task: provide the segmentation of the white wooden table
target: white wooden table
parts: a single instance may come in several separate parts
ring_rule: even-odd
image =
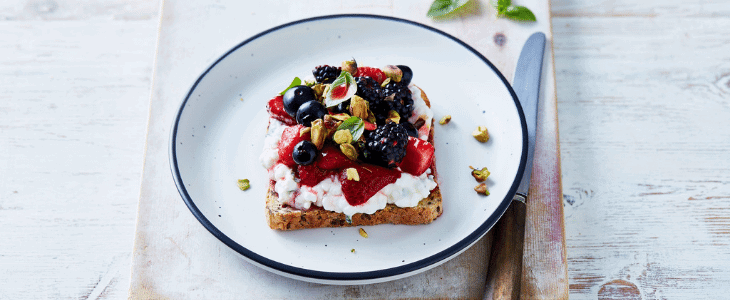
[[[730,290],[730,124],[730,4],[725,1],[586,1],[552,0],[553,28],[571,298],[663,299],[724,298]],[[126,299],[149,104],[149,92],[159,17],[159,2],[132,0],[89,1],[59,0],[4,0],[0,7],[0,236],[0,299]],[[388,9],[388,1],[367,6],[368,13]],[[430,0],[417,7],[427,10]]]

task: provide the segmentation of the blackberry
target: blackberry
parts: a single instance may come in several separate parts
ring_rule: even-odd
[[[340,75],[341,71],[341,67],[337,67],[326,65],[317,66],[312,72],[315,78],[318,83],[326,83],[324,84],[332,83]]]
[[[384,100],[382,90],[377,81],[368,76],[363,77],[355,77],[358,86],[356,95],[357,95],[368,101],[370,110],[374,115],[376,119],[376,123],[379,125],[383,125],[388,117],[388,114],[391,109],[391,104]]]
[[[401,162],[406,153],[406,147],[408,143],[408,135],[406,129],[400,125],[394,122],[389,122],[381,126],[378,126],[375,130],[367,133],[365,143],[363,150],[363,156],[365,161],[373,164],[395,169],[397,163]]]
[[[391,103],[391,109],[396,111],[403,118],[407,119],[412,115],[414,102],[410,90],[407,86],[399,83],[391,82],[386,85],[382,90],[383,96],[386,98],[393,95],[393,100]]]

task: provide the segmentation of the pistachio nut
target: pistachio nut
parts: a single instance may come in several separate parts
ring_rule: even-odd
[[[340,129],[342,130],[337,130],[334,134],[333,139],[335,143],[340,144],[348,144],[352,142],[353,138],[351,133],[350,130],[346,129]]]
[[[349,168],[347,169],[346,170],[347,180],[351,180],[358,181],[360,180],[359,175],[356,169],[354,168]]]
[[[344,71],[345,71],[355,76],[357,75],[357,64],[354,58],[352,60],[348,61],[343,61],[341,65],[341,70]]]
[[[451,120],[451,115],[447,115],[443,116],[439,122],[439,124],[444,125],[448,124]]]
[[[487,196],[490,194],[485,183],[482,183],[478,185],[473,189],[479,194],[481,194]]]
[[[327,136],[327,129],[324,127],[322,119],[317,119],[312,121],[311,128],[311,141],[318,149],[322,149],[325,139]]]
[[[244,191],[250,188],[250,183],[248,179],[239,179],[238,182],[239,190],[240,188],[243,192]]]
[[[353,161],[354,161],[358,158],[358,154],[356,149],[355,148],[352,144],[340,144],[340,149],[343,154],[349,159]]]
[[[394,110],[390,110],[388,116],[387,120],[394,122],[397,124],[398,124],[401,118],[398,112]]]
[[[478,182],[482,182],[486,180],[490,174],[490,173],[486,167],[485,167],[480,170],[478,169],[473,169],[471,173],[471,174],[475,179]]]
[[[381,69],[385,74],[390,79],[395,82],[400,82],[403,76],[403,73],[401,69],[396,66],[392,65],[387,65]]]
[[[484,126],[478,126],[472,133],[472,134],[476,140],[483,143],[488,141],[489,139],[489,134],[487,128]]]
[[[359,96],[355,95],[351,97],[350,110],[351,115],[354,116],[358,117],[362,119],[367,119],[368,115],[368,101],[365,100]]]

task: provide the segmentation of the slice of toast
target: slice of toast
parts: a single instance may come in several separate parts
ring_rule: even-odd
[[[414,207],[399,207],[393,204],[389,204],[384,208],[372,214],[356,213],[349,223],[345,214],[326,210],[315,206],[308,210],[300,210],[285,206],[279,203],[277,194],[274,190],[273,180],[269,187],[266,199],[266,217],[270,228],[281,230],[292,230],[312,228],[362,226],[382,224],[394,224],[413,225],[430,223],[442,214],[442,198],[438,182],[438,176],[436,171],[434,158],[431,165],[431,170],[437,185],[430,193],[428,197],[423,199]],[[434,138],[434,124],[433,119],[428,141],[433,144]],[[421,89],[421,97],[430,108],[430,102]]]

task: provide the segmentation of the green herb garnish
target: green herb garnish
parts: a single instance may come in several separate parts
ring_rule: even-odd
[[[295,77],[289,86],[281,92],[280,91],[279,95],[284,95],[286,91],[290,90],[289,89],[302,84],[302,82],[300,78],[299,77]]]
[[[355,141],[359,139],[364,131],[364,123],[362,119],[356,116],[352,116],[346,120],[341,123],[337,128],[337,130],[345,129],[349,130],[352,136],[352,140]]]
[[[510,0],[498,0],[495,6],[497,10],[497,16],[519,21],[532,22],[536,21],[535,15],[527,8],[523,6],[513,6]]]
[[[455,11],[459,8],[465,5],[469,0],[435,0],[432,4],[427,14],[427,16],[432,18],[437,17],[441,17],[449,14]]]

